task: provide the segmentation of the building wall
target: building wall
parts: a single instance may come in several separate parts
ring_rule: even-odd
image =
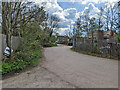
[[[102,40],[109,39],[114,36],[115,31],[112,31],[108,30],[110,31],[106,31],[100,30],[102,31],[98,30],[100,31],[96,31],[93,33],[94,39],[95,40]],[[88,38],[91,39],[92,37],[91,33],[88,33]]]
[[[67,43],[67,40],[70,38],[63,36],[59,36],[57,37],[59,42],[57,43]]]
[[[101,30],[101,32],[99,29],[98,34],[97,40],[104,40],[104,31]]]

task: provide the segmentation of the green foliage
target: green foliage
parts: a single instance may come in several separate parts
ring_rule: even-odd
[[[120,33],[118,34],[116,34],[116,37],[119,41],[120,39]]]
[[[3,75],[8,73],[14,71],[22,70],[29,66],[37,65],[39,62],[39,58],[43,57],[42,56],[41,51],[41,49],[38,49],[38,50],[31,52],[33,53],[28,53],[24,54],[20,52],[18,55],[18,53],[13,55],[12,59],[14,60],[7,62],[3,62],[2,65],[2,69],[0,69],[0,71]]]
[[[5,59],[1,66],[2,66],[2,69],[0,70],[3,75],[13,71],[17,71],[22,70],[29,66],[37,65],[39,62],[39,58],[43,57],[42,56],[41,47],[41,42],[43,42],[45,38],[45,35],[44,37],[42,36],[46,34],[41,30],[41,29],[37,23],[30,23],[24,28],[24,32],[22,33],[21,42],[19,47],[15,53],[10,57],[12,58]]]
[[[45,43],[44,45],[43,43],[43,47],[57,47],[57,44],[49,43]]]
[[[53,35],[50,39],[50,42],[55,43],[57,40],[58,39],[54,36]]]
[[[103,54],[96,52],[92,53],[94,52],[88,52],[86,51],[73,48],[70,49],[76,52],[88,55],[99,57],[105,58],[112,59],[120,60],[120,59],[119,59],[116,57],[108,55]]]
[[[51,47],[56,46],[58,45],[54,44],[53,43],[57,40],[54,36],[50,38],[49,39],[49,35],[46,32],[42,30],[37,22],[33,22],[29,23],[25,26],[23,30],[20,31],[22,31],[21,34],[20,41],[21,39],[19,47],[15,53],[10,57],[12,58],[8,58],[7,60],[7,58],[3,61],[6,61],[2,63],[0,71],[3,75],[8,73],[10,72],[14,72],[25,69],[26,67],[31,66],[37,65],[39,62],[39,58],[43,57],[42,56],[41,47],[42,49],[41,45],[45,46],[44,45]],[[50,42],[52,43],[49,43]]]

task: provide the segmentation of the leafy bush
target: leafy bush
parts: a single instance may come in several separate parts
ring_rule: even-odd
[[[51,43],[47,43],[42,45],[44,46],[42,47],[56,47],[58,45],[56,44]]]
[[[27,25],[23,34],[22,35],[21,40],[20,38],[21,42],[18,49],[17,50],[10,58],[5,58],[4,63],[3,61],[1,67],[0,71],[3,75],[13,71],[14,72],[21,70],[22,70],[27,67],[30,66],[37,65],[39,62],[39,58],[43,57],[42,56],[41,47],[41,42],[43,42],[42,35],[44,35],[44,32],[40,29],[39,25],[38,25],[35,23],[31,24],[33,23],[31,23]]]
[[[50,42],[55,43],[57,40],[58,39],[54,36],[53,35],[50,39]]]
[[[19,47],[15,53],[9,58],[5,58],[5,59],[1,66],[2,68],[1,67],[0,71],[3,75],[6,74],[10,72],[14,72],[25,69],[26,67],[31,66],[37,65],[39,62],[39,58],[43,57],[42,56],[41,47],[41,45],[49,47],[58,46],[55,44],[51,44],[53,43],[57,40],[56,39],[55,37],[50,37],[52,38],[48,39],[49,38],[47,34],[42,30],[41,29],[39,26],[39,24],[35,22],[30,22],[32,23],[28,23],[24,29],[21,34],[20,41],[21,39]],[[50,42],[52,43],[47,43]]]
[[[21,53],[18,54],[18,53],[12,56],[15,57],[11,59],[14,59],[10,61],[4,62],[2,64],[2,69],[0,71],[3,75],[13,71],[23,70],[25,68],[29,66],[37,65],[39,62],[39,58],[43,57],[42,56],[41,51],[41,49],[39,49],[35,51],[34,52],[25,54]],[[14,60],[15,58],[18,60]],[[31,57],[32,58],[29,57],[30,55]]]

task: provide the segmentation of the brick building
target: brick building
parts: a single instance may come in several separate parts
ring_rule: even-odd
[[[57,43],[62,44],[67,44],[68,42],[69,37],[67,36],[57,36],[57,40],[58,38]]]
[[[104,31],[102,30],[97,30],[99,31],[95,31],[93,34],[93,39],[96,40],[104,40],[104,36],[103,38],[104,34]],[[90,31],[88,34],[88,39],[92,39],[92,33]]]
[[[112,39],[112,40],[116,38],[114,38],[116,31],[107,30],[109,31],[97,30],[99,31],[95,31],[93,34],[93,40],[99,40],[97,41],[102,40],[108,40],[108,41]],[[88,33],[88,39],[92,39],[92,33]]]

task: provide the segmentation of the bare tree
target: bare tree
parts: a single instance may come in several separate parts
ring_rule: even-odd
[[[118,16],[117,14],[118,17],[116,21],[116,28],[118,31],[116,34],[116,36],[118,40],[119,43],[120,41],[120,0],[117,4],[119,5],[117,5],[118,7],[118,13],[117,11]]]
[[[89,29],[89,20],[90,20],[89,16],[89,12],[88,10],[85,14],[85,15],[82,16],[84,21],[83,23],[83,27],[82,27],[85,32],[87,32],[88,35]]]
[[[110,13],[110,10],[108,8],[105,13],[106,16],[105,20],[106,26],[105,24],[105,28],[108,32],[109,28],[110,16],[109,17]],[[106,7],[107,9],[107,6]]]
[[[96,18],[91,18],[90,20],[89,29],[90,33],[91,31],[92,39],[92,45],[94,42],[94,32],[97,30],[98,26],[96,20]]]
[[[37,5],[33,4],[33,2],[27,2],[23,0],[21,2],[21,0],[18,2],[2,2],[2,33],[6,35],[6,43],[8,48],[9,46],[10,50],[10,57],[11,55],[11,49],[12,51],[11,44],[11,37],[14,35],[22,35],[20,34],[25,32],[24,31],[23,27],[35,17],[39,13],[41,9],[35,6]],[[31,7],[32,5],[32,9]]]
[[[77,28],[76,33],[77,37],[80,37],[81,36],[83,31],[82,20],[82,16],[81,16],[77,19],[76,24],[76,30]]]
[[[58,24],[60,20],[58,17],[52,15],[52,16],[49,17],[48,15],[48,26],[50,27],[50,31],[49,35],[51,38],[52,35],[58,27],[60,25]]]
[[[114,30],[116,26],[116,21],[118,20],[117,13],[118,7],[117,3],[113,4],[114,3],[108,3],[108,5],[106,7],[106,11],[105,15],[108,16],[106,18],[107,30],[109,30],[107,29]],[[109,27],[110,25],[110,28]]]
[[[101,6],[100,11],[98,14],[98,30],[102,30],[101,29],[103,26],[103,16],[104,10]]]
[[[46,10],[45,12],[43,5],[40,9],[39,6],[36,6],[36,10],[39,9],[39,11],[36,16],[35,14],[35,18],[34,16],[36,22],[40,23],[38,24],[40,25],[44,25],[44,21],[48,20],[47,19],[46,14]]]
[[[69,30],[65,30],[65,36],[70,37],[72,36],[72,32]]]

